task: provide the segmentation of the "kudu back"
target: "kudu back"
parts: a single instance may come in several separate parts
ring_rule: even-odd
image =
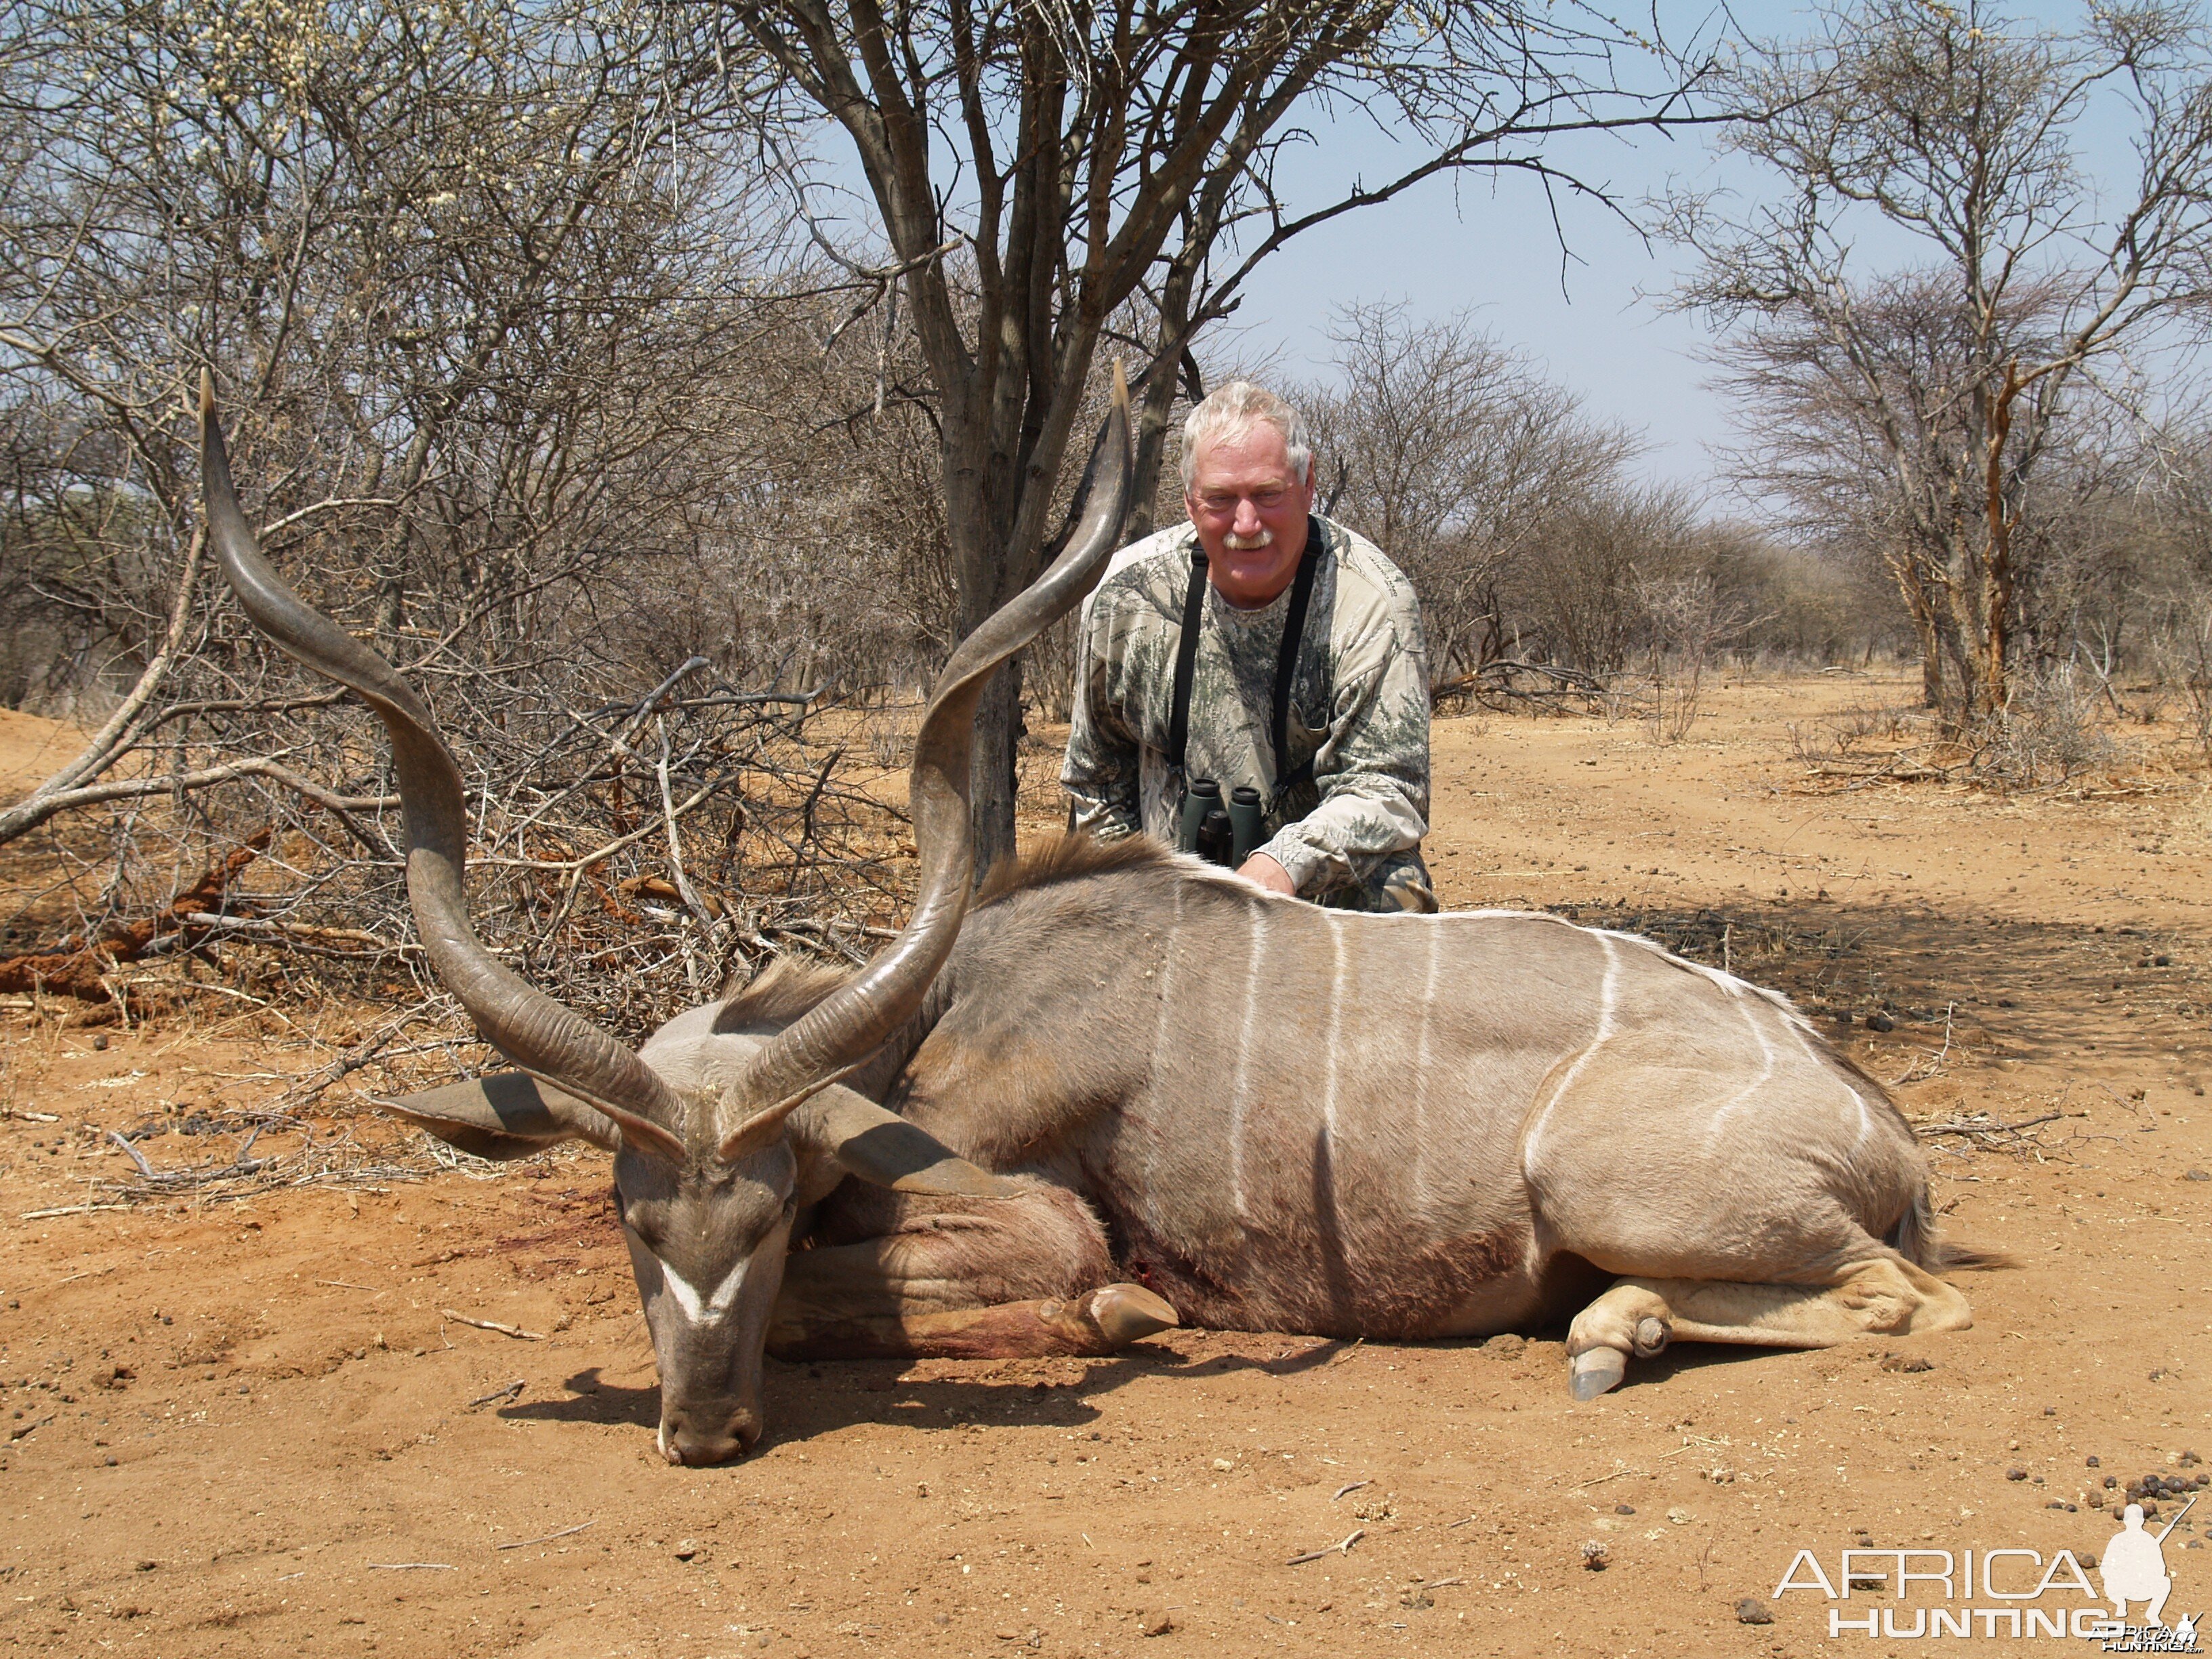
[[[514,1069],[381,1104],[471,1153],[512,1158],[576,1136],[611,1150],[621,1218],[661,1372],[660,1449],[672,1463],[708,1464],[739,1454],[763,1433],[762,1358],[1103,1353],[1177,1322],[1403,1339],[1478,1334],[1570,1315],[1571,1383],[1588,1399],[1676,1338],[1789,1346],[1967,1323],[1965,1299],[1941,1279],[1919,1150],[1881,1089],[1823,1042],[1783,999],[1632,938],[1514,912],[1384,917],[1323,911],[1145,842],[1055,844],[1000,872],[975,899],[967,790],[975,702],[989,673],[1080,598],[1113,549],[1133,467],[1119,373],[1063,554],[956,650],[924,713],[909,786],[921,880],[908,924],[859,973],[779,963],[747,989],[672,1018],[636,1051],[508,972],[474,938],[465,912],[461,780],[425,705],[391,666],[298,599],[262,559],[236,502],[209,380],[201,416],[208,526],[222,568],[255,625],[307,666],[356,690],[388,729],[404,805],[410,900],[433,968]]]

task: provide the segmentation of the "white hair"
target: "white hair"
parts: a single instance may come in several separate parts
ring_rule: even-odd
[[[1291,468],[1302,485],[1310,481],[1312,450],[1306,423],[1298,410],[1283,398],[1249,381],[1237,380],[1221,386],[1194,407],[1185,425],[1181,459],[1181,477],[1187,495],[1194,486],[1198,452],[1201,445],[1240,432],[1258,422],[1271,426],[1283,439]]]

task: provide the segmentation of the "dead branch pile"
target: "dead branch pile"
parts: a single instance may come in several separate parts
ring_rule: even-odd
[[[1473,672],[1451,678],[1432,687],[1432,702],[1441,705],[1449,699],[1469,701],[1501,712],[1515,708],[1550,713],[1605,714],[1607,687],[1599,676],[1575,668],[1501,658],[1485,663]]]
[[[42,1218],[167,1201],[202,1205],[243,1200],[278,1189],[309,1187],[381,1187],[424,1179],[441,1168],[466,1164],[488,1172],[500,1168],[449,1152],[442,1160],[415,1150],[363,1146],[349,1125],[313,1122],[283,1115],[228,1113],[211,1117],[195,1114],[173,1125],[156,1120],[100,1137],[108,1151],[121,1152],[117,1175],[94,1176],[76,1189],[82,1194],[64,1204],[28,1212],[25,1218]],[[172,1133],[173,1127],[180,1144],[154,1147],[150,1143]],[[281,1143],[257,1152],[265,1139]]]
[[[2051,1151],[2038,1133],[2041,1127],[2084,1114],[2054,1110],[2008,1123],[1987,1112],[1948,1113],[1938,1117],[1912,1120],[1915,1132],[1921,1139],[1929,1140],[1955,1139],[1963,1149],[2032,1158],[2040,1162]]]
[[[829,707],[816,695],[740,690],[695,657],[641,698],[587,702],[584,680],[540,661],[533,676],[460,675],[428,682],[471,789],[472,914],[487,944],[520,973],[631,1038],[766,956],[795,946],[857,961],[896,915],[905,837],[901,813],[855,782],[885,776],[855,745],[884,750],[885,711]],[[40,934],[38,947],[0,958],[0,988],[112,1006],[119,1018],[202,982],[273,1000],[326,991],[380,1001],[435,997],[406,908],[398,817],[378,733],[364,712],[349,707],[299,708],[275,685],[269,695],[180,717],[166,730],[164,770],[232,773],[221,786],[121,801],[104,813],[78,813],[46,842],[52,860],[41,884],[15,898],[10,931]],[[326,781],[309,794],[237,763],[273,752],[304,777]],[[373,1058],[350,1056],[321,1088]]]

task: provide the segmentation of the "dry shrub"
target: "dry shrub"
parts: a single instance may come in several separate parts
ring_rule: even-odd
[[[2155,607],[2152,629],[2153,658],[2160,685],[2182,698],[2191,735],[2200,755],[2212,762],[2212,595],[2198,588]]]
[[[2027,787],[2066,781],[2110,767],[2119,757],[2120,748],[2099,718],[2097,694],[2071,663],[2022,672],[2008,706],[1985,724],[1977,770],[2004,784]]]
[[[1869,750],[1896,744],[1926,733],[1933,720],[1925,712],[1893,706],[1879,708],[1851,707],[1808,724],[1791,723],[1789,727],[1793,756],[1809,765],[1860,757]]]

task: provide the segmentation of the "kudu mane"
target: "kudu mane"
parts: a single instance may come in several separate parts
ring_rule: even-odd
[[[1085,835],[1070,834],[1036,845],[995,866],[975,896],[970,914],[1019,895],[1052,886],[1128,870],[1173,868],[1176,856],[1149,837],[1133,836],[1104,843]],[[781,956],[740,988],[725,987],[726,1000],[714,1024],[716,1031],[734,1031],[785,1024],[803,1016],[852,980],[858,969],[798,956]]]
[[[716,1016],[713,1028],[719,1032],[787,1024],[806,1013],[852,980],[858,969],[787,954],[775,957],[740,988],[733,981],[723,991],[727,999]]]
[[[1069,834],[1037,845],[994,867],[975,895],[975,906],[977,909],[1018,893],[1133,868],[1167,868],[1176,864],[1175,855],[1156,842],[1141,836],[1102,842],[1085,834]]]

